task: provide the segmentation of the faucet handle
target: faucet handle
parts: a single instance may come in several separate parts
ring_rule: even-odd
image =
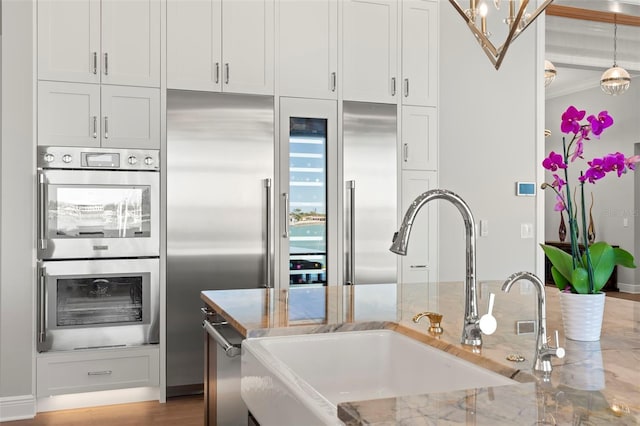
[[[489,302],[488,313],[482,316],[479,321],[479,326],[482,333],[486,335],[490,335],[494,333],[497,327],[497,322],[495,318],[492,314],[494,303],[495,297],[495,293],[490,293]]]
[[[566,353],[564,348],[560,347],[559,340],[559,335],[558,330],[555,330],[555,344],[556,348],[555,349],[555,353],[556,357],[560,359],[564,358]]]

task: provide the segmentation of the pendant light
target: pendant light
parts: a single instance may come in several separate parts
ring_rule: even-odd
[[[544,83],[545,87],[549,86],[553,81],[555,78],[557,73],[556,69],[554,65],[551,61],[545,59],[544,64]]]
[[[601,88],[603,92],[609,95],[614,95],[612,96],[623,94],[629,87],[631,78],[628,72],[623,67],[618,67],[616,62],[617,50],[617,22],[614,14],[614,60],[613,67],[609,68],[602,74],[601,81]]]

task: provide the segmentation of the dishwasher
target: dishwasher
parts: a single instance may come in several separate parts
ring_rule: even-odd
[[[244,337],[239,333],[220,316],[206,306],[200,310],[206,316],[202,324],[204,331],[204,378],[205,426],[246,426],[249,416],[247,408],[241,397],[241,343]]]

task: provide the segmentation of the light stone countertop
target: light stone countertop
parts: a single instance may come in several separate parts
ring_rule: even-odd
[[[492,336],[483,336],[483,348],[478,352],[460,344],[464,306],[463,284],[459,282],[427,284],[390,284],[293,288],[289,292],[261,289],[203,291],[200,298],[247,338],[266,336],[386,328],[395,330],[520,382],[516,385],[366,401],[346,402],[338,405],[338,417],[348,425],[429,425],[433,424],[514,425],[552,424],[583,425],[607,424],[640,425],[640,303],[607,297],[602,335],[600,342],[577,342],[564,339],[557,288],[547,286],[547,329],[551,338],[556,328],[567,354],[564,359],[553,359],[554,370],[548,382],[532,374],[532,361],[535,349],[535,334],[516,334],[516,320],[535,320],[536,294],[526,280],[514,286],[509,294],[500,291],[502,281],[481,282],[479,286],[479,315],[486,313],[490,292],[496,295],[494,314],[498,322],[498,329]],[[433,336],[428,333],[428,319],[416,325],[410,319],[420,311],[433,311],[443,314],[443,335]],[[510,353],[525,356],[523,363],[510,362],[506,358]]]

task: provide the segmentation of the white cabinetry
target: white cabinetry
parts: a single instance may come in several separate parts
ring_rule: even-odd
[[[363,101],[387,103],[396,103],[400,88],[400,83],[398,79],[398,62],[397,57],[398,39],[397,28],[398,4],[396,0],[345,0],[341,3],[343,8],[342,31],[342,68],[343,96],[345,100]]]
[[[433,282],[437,280],[437,243],[438,239],[437,230],[437,203],[430,203],[423,207],[413,223],[410,242],[407,248],[407,255],[401,257],[401,283],[422,283]],[[417,196],[426,191],[437,188],[437,172],[431,171],[402,171],[402,212],[406,211],[411,203]]]
[[[337,71],[338,29],[338,3],[334,0],[309,0],[307,1],[281,1],[277,3],[278,25],[277,39],[279,48],[277,62],[279,93],[283,96],[336,99],[338,79]]]
[[[158,149],[160,144],[160,98],[159,89],[142,87],[133,87],[59,82],[39,81],[38,86],[38,145],[81,146],[133,148],[149,148]]]
[[[438,160],[437,127],[438,120],[436,107],[429,107],[402,106],[402,166],[403,170],[437,170]]]
[[[160,81],[160,2],[156,0],[140,0],[130,1],[108,0],[38,0],[38,79],[44,80],[69,81],[87,83],[103,83],[140,86],[159,87]]]
[[[438,5],[437,1],[421,0],[403,0],[402,13],[402,104],[409,105],[436,106],[437,101],[438,42]]]
[[[47,353],[38,355],[36,364],[37,372],[37,397],[42,397],[73,393],[138,387],[159,386],[159,351],[157,347],[145,348],[138,348],[117,349],[100,351]]]
[[[274,78],[274,0],[239,1],[235,0],[167,0],[167,86],[171,89],[178,89],[260,94],[273,94]]]

